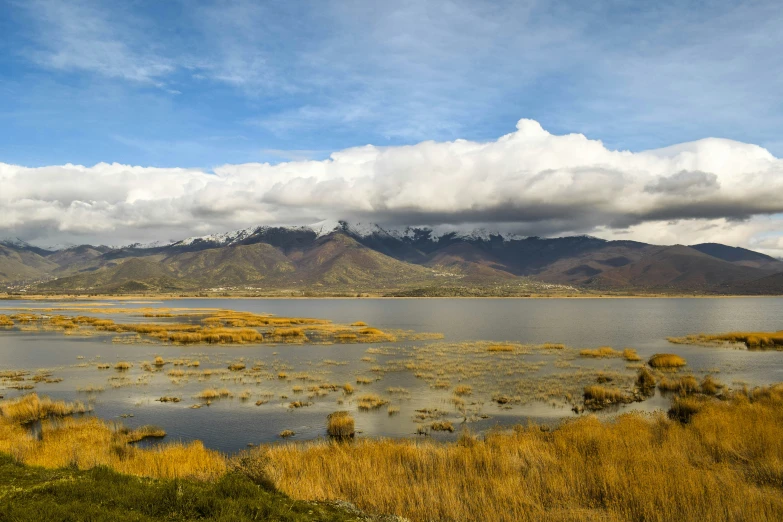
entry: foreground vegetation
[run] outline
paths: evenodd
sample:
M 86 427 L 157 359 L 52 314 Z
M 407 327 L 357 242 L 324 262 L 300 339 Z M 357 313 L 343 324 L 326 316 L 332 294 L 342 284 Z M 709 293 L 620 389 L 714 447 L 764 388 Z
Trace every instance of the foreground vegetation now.
M 668 414 L 624 413 L 611 422 L 584 415 L 552 430 L 544 426 L 526 426 L 476 437 L 464 431 L 457 443 L 443 444 L 420 440 L 350 439 L 350 419 L 342 412 L 327 421 L 339 440 L 261 446 L 230 458 L 199 445 L 163 444 L 149 450 L 135 447 L 127 430 L 91 417 L 58 418 L 80 412 L 80 408 L 29 397 L 4 402 L 0 419 L 0 452 L 10 456 L 0 460 L 0 519 L 91 520 L 205 519 L 348 520 L 359 515 L 326 505 L 300 504 L 294 501 L 346 501 L 371 514 L 393 513 L 417 521 L 446 520 L 661 520 L 783 520 L 783 385 L 733 392 L 720 389 L 706 377 L 700 390 L 681 383 Z M 24 422 L 45 417 L 38 438 L 25 431 Z M 94 511 L 94 516 L 68 517 L 75 512 Z M 51 472 L 21 464 L 57 469 Z
M 406 440 L 359 440 L 352 444 L 319 442 L 258 448 L 253 454 L 262 465 L 260 476 L 269 478 L 278 489 L 297 499 L 345 499 L 370 512 L 391 512 L 418 520 L 663 520 L 783 520 L 783 385 L 737 394 L 723 400 L 687 397 L 676 399 L 671 418 L 664 415 L 626 414 L 609 423 L 588 415 L 551 431 L 535 426 L 489 434 L 482 440 L 464 434 L 457 444 L 420 443 Z M 678 410 L 688 407 L 692 414 L 678 418 Z
M 106 467 L 97 467 L 83 472 L 73 467 L 50 469 L 20 465 L 7 455 L 0 455 L 0 520 L 17 521 L 45 521 L 50 522 L 86 520 L 93 522 L 140 522 L 158 520 L 183 521 L 192 520 L 237 521 L 266 520 L 289 521 L 355 521 L 372 519 L 345 507 L 330 504 L 295 501 L 280 493 L 261 487 L 240 473 L 229 473 L 214 481 L 176 480 L 151 480 L 120 474 Z

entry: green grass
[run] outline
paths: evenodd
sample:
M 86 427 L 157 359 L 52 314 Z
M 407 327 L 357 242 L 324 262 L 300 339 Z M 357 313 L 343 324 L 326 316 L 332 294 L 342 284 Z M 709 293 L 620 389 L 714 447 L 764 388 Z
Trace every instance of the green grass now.
M 216 482 L 201 482 L 181 480 L 154 480 L 122 475 L 105 468 L 97 468 L 87 471 L 65 468 L 53 470 L 16 464 L 9 456 L 0 454 L 0 520 L 12 522 L 19 521 L 45 521 L 50 522 L 69 521 L 112 522 L 165 520 L 170 521 L 199 520 L 222 521 L 269 520 L 284 521 L 354 521 L 371 519 L 357 512 L 330 504 L 295 501 L 284 495 L 257 485 L 243 475 L 231 472 Z

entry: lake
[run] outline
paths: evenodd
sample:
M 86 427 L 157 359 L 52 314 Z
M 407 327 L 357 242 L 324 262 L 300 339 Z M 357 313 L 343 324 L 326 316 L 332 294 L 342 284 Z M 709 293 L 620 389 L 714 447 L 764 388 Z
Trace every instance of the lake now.
M 164 440 L 203 440 L 206 446 L 233 453 L 251 444 L 278 441 L 281 430 L 295 431 L 294 441 L 325 436 L 325 415 L 338 410 L 352 411 L 360 436 L 415 437 L 418 429 L 435 419 L 448 420 L 456 429 L 454 433 L 429 433 L 440 441 L 456 437 L 463 423 L 475 432 L 531 421 L 548 424 L 577 415 L 571 409 L 584 387 L 600 378 L 620 387 L 631 386 L 639 367 L 621 358 L 591 359 L 579 356 L 579 349 L 606 346 L 635 349 L 643 361 L 658 352 L 678 353 L 688 361 L 687 372 L 699 378 L 709 373 L 729 387 L 761 385 L 783 381 L 783 352 L 669 344 L 666 337 L 739 330 L 772 331 L 783 329 L 783 298 L 587 298 L 583 299 L 183 299 L 159 301 L 90 301 L 87 306 L 107 310 L 98 316 L 121 322 L 168 322 L 127 313 L 111 313 L 111 308 L 216 308 L 293 317 L 324 318 L 343 325 L 361 321 L 381 330 L 443 333 L 443 340 L 404 340 L 389 343 L 333 344 L 170 345 L 152 341 L 123 343 L 110 334 L 83 336 L 47 331 L 0 330 L 0 371 L 24 370 L 30 373 L 21 381 L 2 380 L 0 394 L 8 399 L 31 391 L 54 398 L 90 402 L 97 416 L 133 427 L 146 424 L 160 425 L 168 434 Z M 0 314 L 12 314 L 15 310 L 72 307 L 74 302 L 2 301 Z M 669 398 L 657 394 L 647 400 L 602 411 L 598 415 L 611 415 L 631 409 L 651 410 L 667 408 Z M 228 389 L 234 397 L 212 401 L 208 406 L 195 396 L 208 387 Z M 359 410 L 357 397 L 373 393 L 388 403 L 377 409 Z M 114 365 L 121 360 L 133 364 L 129 371 L 97 370 L 98 363 Z M 46 370 L 56 382 L 33 382 L 34 373 Z M 149 371 L 141 365 L 161 356 L 167 364 Z M 228 364 L 245 363 L 247 371 L 228 372 Z M 564 343 L 565 349 L 541 349 L 542 343 Z M 177 396 L 181 402 L 159 403 L 162 396 Z M 347 395 L 341 388 L 344 383 L 352 383 L 355 393 Z M 52 313 L 76 316 L 78 310 L 65 310 Z M 14 389 L 19 382 L 35 387 L 29 390 Z M 456 396 L 457 386 L 470 387 L 469 391 Z M 502 405 L 496 398 L 502 395 L 510 400 Z M 294 401 L 306 404 L 296 408 L 289 407 Z M 197 369 L 185 363 L 199 360 Z M 508 352 L 495 348 L 509 344 Z

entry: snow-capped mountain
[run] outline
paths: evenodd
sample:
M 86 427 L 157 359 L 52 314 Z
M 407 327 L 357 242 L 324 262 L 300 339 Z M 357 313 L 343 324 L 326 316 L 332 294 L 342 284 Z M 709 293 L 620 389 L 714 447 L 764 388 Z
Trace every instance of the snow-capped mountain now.
M 448 227 L 406 226 L 402 227 L 386 226 L 375 223 L 361 222 L 349 222 L 341 220 L 325 220 L 313 224 L 300 226 L 254 226 L 233 231 L 192 237 L 166 245 L 158 244 L 146 247 L 151 248 L 163 246 L 185 247 L 197 244 L 206 244 L 218 246 L 227 246 L 244 242 L 255 236 L 260 236 L 273 230 L 282 230 L 307 233 L 314 232 L 317 239 L 337 231 L 343 232 L 353 237 L 364 239 L 372 237 L 387 238 L 402 240 L 425 236 L 432 241 L 437 242 L 442 238 L 447 237 L 451 240 L 457 239 L 468 241 L 488 241 L 493 237 L 500 237 L 505 241 L 525 238 L 514 234 L 506 234 L 484 228 L 461 230 L 454 227 Z M 131 245 L 136 248 L 146 248 L 139 245 Z

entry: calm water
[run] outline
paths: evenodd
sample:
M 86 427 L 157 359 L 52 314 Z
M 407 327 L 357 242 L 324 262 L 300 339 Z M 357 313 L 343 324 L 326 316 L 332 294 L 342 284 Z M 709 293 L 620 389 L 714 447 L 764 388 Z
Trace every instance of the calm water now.
M 453 407 L 451 389 L 439 389 L 402 367 L 406 362 L 427 363 L 436 374 L 440 367 L 452 386 L 462 383 L 474 386 L 474 395 L 465 398 L 473 413 L 471 427 L 474 431 L 527 421 L 547 422 L 574 415 L 564 404 L 530 400 L 503 409 L 491 400 L 492 393 L 519 394 L 519 388 L 550 376 L 565 382 L 571 373 L 605 371 L 634 375 L 622 359 L 587 360 L 573 356 L 553 356 L 535 352 L 517 356 L 485 354 L 485 349 L 460 348 L 452 343 L 480 341 L 508 341 L 531 345 L 554 341 L 578 349 L 609 345 L 617 349 L 633 346 L 644 360 L 656 352 L 676 352 L 687 359 L 689 368 L 697 377 L 712 372 L 725 385 L 783 383 L 783 353 L 672 345 L 664 339 L 691 333 L 742 330 L 773 331 L 783 329 L 783 298 L 681 299 L 337 299 L 331 300 L 193 299 L 136 303 L 104 301 L 114 307 L 220 308 L 288 316 L 325 318 L 343 324 L 361 320 L 377 328 L 444 333 L 444 341 L 405 342 L 382 345 L 177 346 L 111 343 L 111 336 L 77 337 L 54 332 L 0 331 L 0 370 L 49 370 L 63 382 L 35 384 L 35 392 L 57 398 L 92 402 L 96 415 L 108 419 L 120 419 L 129 426 L 156 424 L 168 431 L 167 439 L 202 439 L 207 446 L 233 452 L 253 443 L 275 441 L 283 428 L 296 431 L 295 441 L 324 436 L 324 416 L 338 409 L 352 410 L 362 436 L 414 436 L 416 409 L 437 408 L 457 426 L 464 417 Z M 311 407 L 288 409 L 291 400 L 306 400 L 307 393 L 293 393 L 293 386 L 307 387 L 315 382 L 354 383 L 357 376 L 370 376 L 380 380 L 358 387 L 356 395 L 373 391 L 401 409 L 399 415 L 389 416 L 385 407 L 373 412 L 359 412 L 353 399 L 336 392 L 312 399 Z M 199 359 L 200 369 L 221 369 L 238 360 L 263 365 L 267 378 L 250 381 L 232 373 L 201 379 L 171 379 L 165 375 L 171 365 L 154 374 L 142 371 L 140 361 L 151 361 L 157 354 L 166 359 Z M 236 395 L 250 389 L 253 398 L 244 402 L 237 398 L 213 402 L 209 407 L 189 408 L 199 402 L 194 396 L 206 387 L 227 387 Z M 39 308 L 67 306 L 71 303 L 0 301 L 0 308 Z M 96 362 L 113 364 L 120 360 L 135 363 L 131 371 L 96 370 Z M 666 407 L 668 400 L 659 396 L 628 407 L 649 410 Z M 475 362 L 484 372 L 457 376 L 454 370 Z M 137 316 L 107 313 L 118 322 L 151 321 Z M 165 394 L 183 398 L 181 403 L 160 403 L 155 400 Z M 93 395 L 76 391 L 89 385 L 106 389 Z M 10 398 L 26 392 L 0 387 L 0 394 Z M 404 387 L 409 393 L 401 398 L 387 391 L 391 387 Z M 259 407 L 254 402 L 265 393 L 272 398 Z M 289 374 L 289 380 L 277 379 L 278 370 Z M 295 379 L 306 372 L 311 381 Z M 127 384 L 112 388 L 111 382 Z

